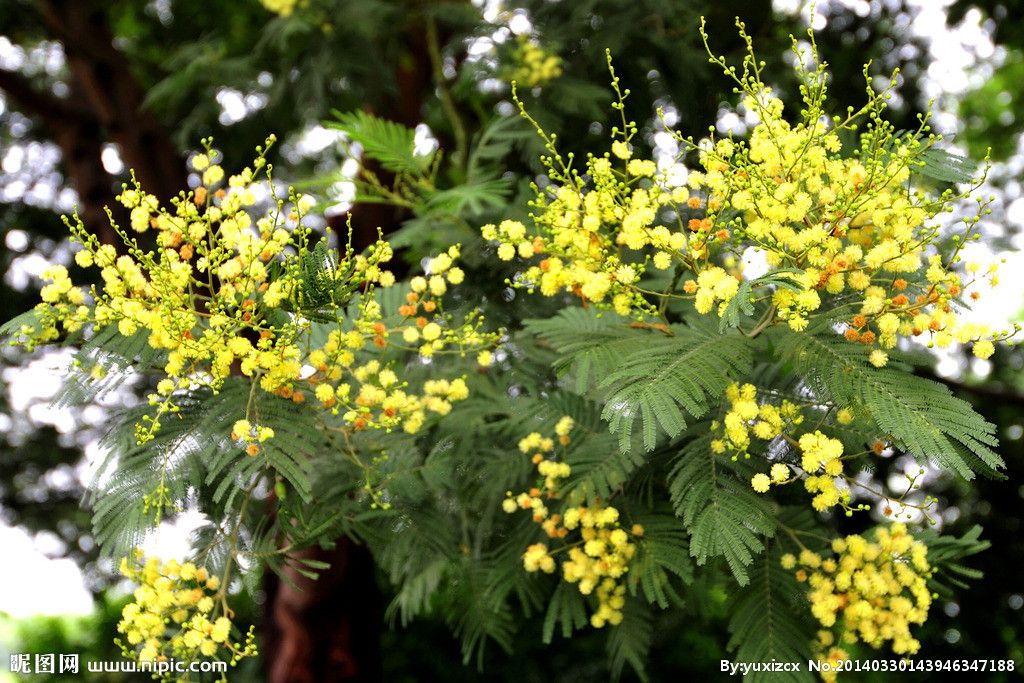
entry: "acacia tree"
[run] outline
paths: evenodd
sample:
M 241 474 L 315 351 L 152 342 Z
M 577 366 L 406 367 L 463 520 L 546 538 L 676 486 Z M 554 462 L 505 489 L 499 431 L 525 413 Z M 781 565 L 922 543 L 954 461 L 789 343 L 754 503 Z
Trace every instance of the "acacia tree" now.
M 954 333 L 947 302 L 964 283 L 908 267 L 933 247 L 953 266 L 956 245 L 945 246 L 923 221 L 960 196 L 894 195 L 888 179 L 915 172 L 915 186 L 969 180 L 963 163 L 879 125 L 882 99 L 875 95 L 860 113 L 877 127 L 862 145 L 829 137 L 813 124 L 823 107 L 823 73 L 802 73 L 809 114 L 773 167 L 764 145 L 784 125 L 759 80 L 741 82 L 763 124 L 760 147 L 706 147 L 679 135 L 680 158 L 705 166 L 684 191 L 640 153 L 636 126 L 624 115 L 609 153 L 576 176 L 554 142 L 513 116 L 493 118 L 472 137 L 455 102 L 461 84 L 448 81 L 435 27 L 427 57 L 441 86 L 439 134 L 450 155 L 415 153 L 414 132 L 369 115 L 346 115 L 336 123 L 376 161 L 359 178 L 361 206 L 393 206 L 411 217 L 394 241 L 430 258 L 428 278 L 409 280 L 405 299 L 370 291 L 393 281 L 382 268 L 389 250 L 379 243 L 365 261 L 345 250 L 333 258 L 298 225 L 310 206 L 297 194 L 261 204 L 244 171 L 221 197 L 209 149 L 191 161 L 204 184 L 163 212 L 144 184 L 120 193 L 127 228 L 158 235 L 151 257 L 124 232 L 135 266 L 117 260 L 80 226 L 74 228 L 87 253 L 81 264 L 114 268 L 83 313 L 68 279 L 58 269 L 44 297 L 57 304 L 10 328 L 46 342 L 53 321 L 72 334 L 91 327 L 81 358 L 96 392 L 117 381 L 117 369 L 153 367 L 156 413 L 128 416 L 111 436 L 113 477 L 104 484 L 98 529 L 110 552 L 128 551 L 144 524 L 194 497 L 214 522 L 197 546 L 218 577 L 257 560 L 306 585 L 303 602 L 319 595 L 310 570 L 325 570 L 318 547 L 348 536 L 366 542 L 399 588 L 393 611 L 405 620 L 426 609 L 453 620 L 471 656 L 487 642 L 510 643 L 512 603 L 546 609 L 545 638 L 583 625 L 587 616 L 595 627 L 609 627 L 613 667 L 641 666 L 652 605 L 669 605 L 694 581 L 689 555 L 711 566 L 701 580 L 724 580 L 713 559 L 722 558 L 745 590 L 732 608 L 735 645 L 790 656 L 808 649 L 808 639 L 748 643 L 777 612 L 755 588 L 775 584 L 797 605 L 802 593 L 775 565 L 786 549 L 805 549 L 799 560 L 814 569 L 822 521 L 796 515 L 785 495 L 770 505 L 750 491 L 803 479 L 818 508 L 857 506 L 844 493 L 841 460 L 895 449 L 940 459 L 963 475 L 973 454 L 995 468 L 988 427 L 935 386 L 910 382 L 915 392 L 892 399 L 905 360 L 888 351 L 898 335 Z M 209 609 L 179 612 L 186 626 L 168 646 L 181 655 L 250 651 L 238 633 L 228 641 L 227 582 L 204 577 L 194 568 L 127 563 L 125 571 L 154 587 L 210 591 Z M 524 204 L 533 192 L 502 177 L 510 148 L 547 142 L 546 182 L 569 190 L 539 193 L 527 221 Z M 780 209 L 743 178 L 774 182 L 792 172 L 808 197 L 802 218 L 765 218 L 794 232 L 774 232 L 751 216 Z M 559 64 L 545 50 L 524 40 L 512 56 L 519 82 L 557 92 Z M 922 546 L 897 527 L 854 556 L 858 560 L 895 547 L 923 571 Z M 529 508 L 547 536 L 577 541 L 553 557 L 527 521 L 510 528 L 498 509 Z M 771 271 L 760 278 L 737 278 L 733 261 L 747 246 L 768 251 Z M 492 368 L 458 383 L 473 362 L 442 363 L 433 343 L 445 341 Z M 466 278 L 448 246 L 464 240 L 468 275 L 491 279 L 471 294 L 446 291 Z M 494 329 L 527 329 L 498 343 L 461 310 L 483 305 Z M 971 536 L 961 543 L 933 541 L 931 559 L 948 560 L 981 547 Z M 507 306 L 487 296 L 496 261 L 509 261 Z M 528 461 L 490 444 L 520 441 L 540 470 L 535 492 L 526 486 Z M 801 160 L 828 158 L 823 188 L 811 189 Z M 513 569 L 521 560 L 527 572 L 561 571 L 556 591 Z M 829 352 L 848 363 L 826 362 L 835 324 L 845 325 L 850 344 Z M 984 353 L 991 334 L 967 328 L 956 333 Z M 919 581 L 908 581 L 915 621 L 926 608 Z M 718 410 L 723 438 L 706 437 L 709 425 L 692 421 Z M 143 633 L 146 604 L 126 617 L 126 633 Z M 775 464 L 757 475 L 740 457 L 754 453 Z M 286 653 L 284 678 L 311 655 L 302 650 Z M 487 246 L 473 234 L 485 214 L 512 219 L 483 228 Z M 249 510 L 253 500 L 266 500 L 276 513 L 268 519 Z M 911 412 L 908 422 L 890 422 L 891 400 Z M 183 264 L 195 264 L 189 296 L 182 296 Z M 417 426 L 419 412 L 447 414 L 435 424 Z M 875 271 L 894 275 L 892 282 L 859 284 Z M 552 300 L 524 297 L 514 289 L 538 289 Z M 827 622 L 831 594 L 815 596 Z M 273 230 L 280 222 L 297 232 L 285 239 Z M 869 625 L 858 624 L 860 637 L 874 645 Z M 721 326 L 701 322 L 718 307 Z M 296 359 L 316 370 L 310 377 L 296 370 Z M 898 647 L 908 652 L 914 642 L 901 632 Z M 373 346 L 365 357 L 352 332 Z M 320 410 L 295 409 L 295 396 Z M 789 637 L 809 626 L 795 619 Z M 834 122 L 841 133 L 855 122 Z

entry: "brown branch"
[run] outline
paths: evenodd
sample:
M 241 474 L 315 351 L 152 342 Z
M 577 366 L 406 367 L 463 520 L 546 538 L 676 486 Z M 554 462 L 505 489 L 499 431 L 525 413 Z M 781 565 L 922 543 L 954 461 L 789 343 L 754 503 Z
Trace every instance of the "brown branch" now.
M 174 146 L 169 134 L 150 109 L 144 106 L 145 93 L 124 54 L 116 48 L 106 12 L 106 3 L 89 0 L 39 0 L 40 12 L 51 32 L 61 39 L 76 93 L 98 121 L 109 139 L 118 145 L 122 157 L 148 192 L 166 201 L 186 187 L 186 175 L 182 158 Z
M 88 110 L 72 102 L 41 91 L 34 87 L 30 80 L 17 71 L 0 70 L 0 89 L 19 106 L 47 121 L 93 118 Z
M 0 88 L 15 106 L 44 125 L 52 141 L 60 147 L 65 176 L 78 195 L 78 212 L 89 230 L 108 243 L 117 243 L 104 208 L 110 204 L 117 220 L 123 220 L 121 208 L 112 201 L 116 191 L 115 179 L 104 168 L 101 156 L 106 142 L 116 142 L 121 156 L 147 190 L 165 202 L 185 189 L 187 177 L 182 158 L 172 143 L 170 135 L 153 113 L 144 106 L 145 92 L 132 72 L 127 57 L 116 48 L 106 12 L 106 4 L 95 0 L 39 0 L 37 6 L 42 20 L 50 34 L 61 41 L 70 75 L 68 81 L 72 96 L 64 99 L 36 88 L 30 79 L 15 71 L 0 71 Z
M 19 109 L 39 119 L 46 128 L 51 139 L 61 150 L 64 174 L 79 198 L 79 215 L 89 230 L 108 243 L 115 242 L 115 236 L 103 206 L 111 199 L 114 189 L 112 179 L 102 166 L 103 135 L 100 123 L 88 108 L 79 105 L 74 98 L 62 99 L 39 90 L 25 77 L 17 72 L 0 70 L 0 88 Z M 73 93 L 76 85 L 72 82 Z

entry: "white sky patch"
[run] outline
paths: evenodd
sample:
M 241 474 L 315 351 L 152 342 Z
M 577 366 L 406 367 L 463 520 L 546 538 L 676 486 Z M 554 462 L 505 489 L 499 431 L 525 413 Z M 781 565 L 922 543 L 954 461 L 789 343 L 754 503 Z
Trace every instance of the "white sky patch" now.
M 747 247 L 741 255 L 740 266 L 743 276 L 747 280 L 751 280 L 756 279 L 764 275 L 768 272 L 769 266 L 766 253 L 761 249 L 756 247 Z
M 232 88 L 221 88 L 215 97 L 222 110 L 219 116 L 219 122 L 226 126 L 239 122 L 266 106 L 269 101 L 267 94 L 257 92 L 245 93 Z
M 105 170 L 112 175 L 119 175 L 123 172 L 125 168 L 118 149 L 116 145 L 110 144 L 104 146 L 101 156 L 101 162 Z
M 533 28 L 532 23 L 524 10 L 516 9 L 508 20 L 508 27 L 515 35 L 529 35 Z
M 73 358 L 73 352 L 69 349 L 63 349 L 45 355 L 30 362 L 24 367 L 5 368 L 2 376 L 13 411 L 22 412 L 41 401 L 49 401 L 57 394 L 64 382 L 67 370 Z
M 1021 319 L 1021 314 L 1024 309 L 1024 253 L 1016 251 L 1009 251 L 994 253 L 983 244 L 975 243 L 964 247 L 964 263 L 975 261 L 981 266 L 980 273 L 985 273 L 989 264 L 998 264 L 998 282 L 994 287 L 984 283 L 978 283 L 968 288 L 966 292 L 977 291 L 981 297 L 971 305 L 971 309 L 962 313 L 959 317 L 962 321 L 987 324 L 998 330 Z
M 23 252 L 29 246 L 29 239 L 28 235 L 24 230 L 12 229 L 5 234 L 5 244 L 7 248 L 15 252 Z
M 187 510 L 168 522 L 164 522 L 158 527 L 148 533 L 142 544 L 143 551 L 149 556 L 157 557 L 163 561 L 174 559 L 182 562 L 193 555 L 190 543 L 190 535 L 197 529 L 207 523 L 207 518 L 201 513 L 195 510 Z
M 492 24 L 497 21 L 502 11 L 501 4 L 501 0 L 472 0 L 472 4 L 480 8 L 484 20 Z
M 81 571 L 72 559 L 51 559 L 41 552 L 34 541 L 23 529 L 0 525 L 0 547 L 4 548 L 6 561 L 0 563 L 0 584 L 6 587 L 0 594 L 0 612 L 5 612 L 16 618 L 36 615 L 89 614 L 94 609 L 91 594 L 85 589 Z
M 320 154 L 330 147 L 339 145 L 345 137 L 343 131 L 326 128 L 320 125 L 314 125 L 302 133 L 295 145 L 296 151 L 303 156 L 310 157 Z
M 414 155 L 421 156 L 427 156 L 434 153 L 439 148 L 439 142 L 430 129 L 426 124 L 420 123 L 415 127 L 414 142 Z
M 343 214 L 351 208 L 356 195 L 356 187 L 353 181 L 359 169 L 359 161 L 355 158 L 348 158 L 342 163 L 339 175 L 342 179 L 330 186 L 328 197 L 332 204 L 325 209 L 324 214 L 329 217 Z

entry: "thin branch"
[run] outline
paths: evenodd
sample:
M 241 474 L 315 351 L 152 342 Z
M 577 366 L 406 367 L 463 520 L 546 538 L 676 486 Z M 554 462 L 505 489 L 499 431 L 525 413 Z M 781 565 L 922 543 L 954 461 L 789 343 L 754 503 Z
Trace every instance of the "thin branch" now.
M 436 21 L 432 15 L 427 15 L 426 23 L 427 46 L 432 68 L 433 76 L 437 87 L 440 100 L 453 131 L 455 147 L 453 155 L 457 165 L 461 169 L 465 168 L 468 151 L 468 137 L 465 125 L 460 116 L 450 90 L 444 73 L 441 49 Z

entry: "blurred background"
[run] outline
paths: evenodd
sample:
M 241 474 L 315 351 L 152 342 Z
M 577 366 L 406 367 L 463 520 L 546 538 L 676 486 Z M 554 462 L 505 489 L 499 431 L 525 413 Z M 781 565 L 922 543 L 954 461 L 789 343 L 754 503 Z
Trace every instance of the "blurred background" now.
M 985 240 L 968 258 L 1006 260 L 1000 289 L 980 301 L 974 315 L 998 326 L 1021 318 L 1023 293 L 1024 167 L 1024 3 L 1017 0 L 819 0 L 813 10 L 798 0 L 507 0 L 0 0 L 0 322 L 35 305 L 41 272 L 49 263 L 73 264 L 60 215 L 75 210 L 100 236 L 111 235 L 104 208 L 131 170 L 149 191 L 165 200 L 196 181 L 186 173 L 185 153 L 211 134 L 230 165 L 241 165 L 270 131 L 281 140 L 272 155 L 276 178 L 306 186 L 322 201 L 324 221 L 341 228 L 350 215 L 355 229 L 399 230 L 408 217 L 385 208 L 353 206 L 350 179 L 359 167 L 358 152 L 322 122 L 336 111 L 366 110 L 416 128 L 425 144 L 457 149 L 466 131 L 450 125 L 453 105 L 471 134 L 483 121 L 513 112 L 508 81 L 530 63 L 521 46 L 535 43 L 560 59 L 561 74 L 524 94 L 545 128 L 558 132 L 564 149 L 596 149 L 607 137 L 609 95 L 604 49 L 611 48 L 622 83 L 633 90 L 627 113 L 640 123 L 644 143 L 662 157 L 675 152 L 654 111 L 662 106 L 667 124 L 699 137 L 710 123 L 741 135 L 749 123 L 737 114 L 731 85 L 708 63 L 696 28 L 705 13 L 718 52 L 739 55 L 733 20 L 741 15 L 773 82 L 791 103 L 795 95 L 789 35 L 814 27 L 820 52 L 830 64 L 837 107 L 861 102 L 863 60 L 880 80 L 900 68 L 891 114 L 898 128 L 917 128 L 917 117 L 931 105 L 934 125 L 954 151 L 993 161 L 984 193 L 994 195 L 993 213 L 981 224 Z M 70 354 L 3 348 L 0 358 L 0 681 L 19 680 L 7 671 L 9 653 L 79 653 L 83 659 L 119 659 L 112 637 L 127 588 L 97 551 L 81 501 L 100 455 L 97 443 L 112 412 L 139 399 L 140 388 L 127 387 L 88 407 L 57 403 Z M 1024 667 L 1024 543 L 1022 539 L 1024 440 L 1024 354 L 1004 347 L 986 362 L 954 350 L 935 357 L 934 372 L 998 426 L 1010 480 L 967 483 L 930 473 L 927 490 L 940 499 L 942 529 L 959 534 L 980 523 L 991 547 L 972 560 L 986 576 L 954 600 L 937 602 L 921 637 L 923 658 L 1014 658 Z M 583 634 L 542 649 L 539 623 L 525 623 L 512 656 L 493 649 L 483 671 L 464 665 L 456 642 L 443 624 L 426 621 L 387 629 L 382 612 L 390 590 L 369 559 L 352 548 L 346 590 L 372 599 L 346 602 L 345 591 L 328 598 L 358 634 L 351 657 L 365 662 L 349 680 L 427 681 L 431 680 L 606 681 L 602 643 Z M 710 596 L 709 606 L 661 626 L 648 669 L 654 682 L 692 674 L 711 680 L 729 640 L 719 610 L 726 596 Z M 164 558 L 187 553 L 187 533 L 196 520 L 184 514 L 147 541 Z M 256 595 L 239 618 L 274 633 L 276 591 Z M 523 142 L 509 172 L 529 175 L 535 147 Z M 876 477 L 898 490 L 904 464 L 896 459 Z M 411 253 L 436 239 L 403 227 Z M 237 680 L 265 680 L 259 660 L 238 674 Z M 263 660 L 272 660 L 280 638 L 263 645 Z M 128 680 L 126 674 L 97 674 L 91 681 Z M 290 680 L 329 680 L 296 672 Z M 25 680 L 61 680 L 37 674 Z

